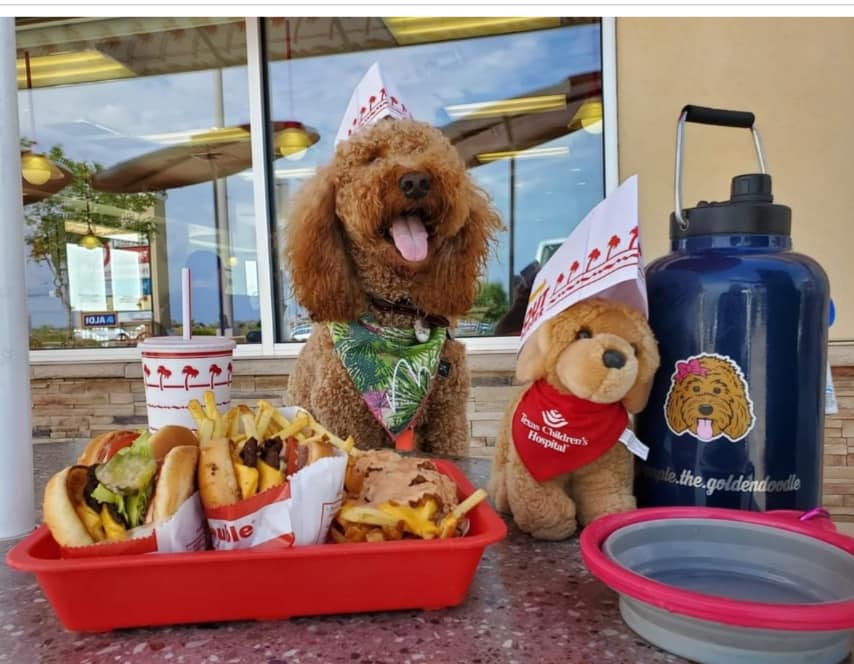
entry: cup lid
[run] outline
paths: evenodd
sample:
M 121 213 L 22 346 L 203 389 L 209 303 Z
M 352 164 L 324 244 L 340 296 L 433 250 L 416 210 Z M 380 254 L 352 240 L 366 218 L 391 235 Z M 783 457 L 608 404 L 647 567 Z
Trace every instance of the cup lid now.
M 179 352 L 183 350 L 190 350 L 194 352 L 205 352 L 228 351 L 233 350 L 236 344 L 230 337 L 194 337 L 188 340 L 178 336 L 164 336 L 160 337 L 148 337 L 137 345 L 143 351 Z

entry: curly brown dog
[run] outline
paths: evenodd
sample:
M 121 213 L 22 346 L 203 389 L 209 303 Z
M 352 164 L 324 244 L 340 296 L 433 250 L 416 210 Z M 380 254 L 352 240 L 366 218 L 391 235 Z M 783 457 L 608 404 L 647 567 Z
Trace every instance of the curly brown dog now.
M 673 432 L 677 434 L 688 432 L 703 441 L 709 441 L 722 436 L 733 442 L 740 440 L 752 429 L 754 416 L 745 381 L 739 368 L 728 358 L 713 354 L 702 354 L 677 363 L 665 407 L 666 421 Z
M 628 413 L 637 413 L 646 405 L 654 374 L 660 362 L 656 341 L 643 315 L 634 309 L 602 299 L 588 299 L 577 303 L 545 323 L 527 340 L 517 361 L 517 379 L 527 383 L 542 379 L 557 392 L 601 405 L 622 403 Z M 540 539 L 557 540 L 571 536 L 576 531 L 576 519 L 584 526 L 599 515 L 633 509 L 636 505 L 633 493 L 633 457 L 626 447 L 618 442 L 597 458 L 577 469 L 544 481 L 536 481 L 522 460 L 513 439 L 512 419 L 529 385 L 525 385 L 507 410 L 499 433 L 488 491 L 500 511 L 510 512 L 519 528 Z
M 474 184 L 454 146 L 435 128 L 413 120 L 384 119 L 357 132 L 338 146 L 334 158 L 301 188 L 288 220 L 285 251 L 297 300 L 310 312 L 315 325 L 289 380 L 287 403 L 303 406 L 338 435 L 353 434 L 360 448 L 377 448 L 391 445 L 390 437 L 365 404 L 337 354 L 326 321 L 354 321 L 367 314 L 384 327 L 412 329 L 419 319 L 444 328 L 444 317 L 451 325 L 471 308 L 490 245 L 501 224 L 483 192 Z M 466 409 L 469 381 L 463 344 L 448 337 L 442 349 L 440 369 L 413 423 L 417 450 L 464 455 L 469 443 Z

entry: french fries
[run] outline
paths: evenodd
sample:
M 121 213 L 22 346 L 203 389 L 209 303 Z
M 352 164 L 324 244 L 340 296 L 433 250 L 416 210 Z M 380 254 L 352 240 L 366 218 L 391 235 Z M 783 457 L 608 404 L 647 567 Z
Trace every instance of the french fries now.
M 249 407 L 243 404 L 235 406 L 223 414 L 218 411 L 213 392 L 207 390 L 203 397 L 204 405 L 194 398 L 187 406 L 196 424 L 200 443 L 216 438 L 226 437 L 239 444 L 252 437 L 261 440 L 272 437 L 287 438 L 293 436 L 302 442 L 311 439 L 325 439 L 340 449 L 348 453 L 355 452 L 355 442 L 352 436 L 342 439 L 331 432 L 304 411 L 299 412 L 292 420 L 288 420 L 278 409 L 266 400 L 258 400 L 255 412 Z

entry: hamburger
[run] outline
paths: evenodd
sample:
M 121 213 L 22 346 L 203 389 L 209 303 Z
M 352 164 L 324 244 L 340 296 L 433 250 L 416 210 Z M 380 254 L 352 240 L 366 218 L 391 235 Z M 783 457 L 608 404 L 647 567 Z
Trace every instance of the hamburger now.
M 294 437 L 289 437 L 284 440 L 277 436 L 259 441 L 253 436 L 238 444 L 227 438 L 216 438 L 201 442 L 198 469 L 198 482 L 201 500 L 205 508 L 211 509 L 233 504 L 284 483 L 286 478 L 320 458 L 335 456 L 334 446 L 323 437 L 313 437 L 300 442 Z
M 45 489 L 43 506 L 44 520 L 58 544 L 62 546 L 84 546 L 106 541 L 119 541 L 134 537 L 134 529 L 166 520 L 174 514 L 183 502 L 195 492 L 195 472 L 199 455 L 198 440 L 191 430 L 178 426 L 166 426 L 154 433 L 120 430 L 103 434 L 91 440 L 74 465 L 63 469 L 49 480 Z M 141 529 L 136 534 L 147 533 Z

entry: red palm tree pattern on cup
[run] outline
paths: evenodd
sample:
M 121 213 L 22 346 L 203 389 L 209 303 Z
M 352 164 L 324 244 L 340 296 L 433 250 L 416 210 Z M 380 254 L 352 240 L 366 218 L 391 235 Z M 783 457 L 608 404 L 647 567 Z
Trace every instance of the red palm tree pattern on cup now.
M 189 379 L 197 377 L 199 375 L 199 371 L 190 365 L 185 365 L 182 369 L 181 373 L 185 375 L 184 383 L 185 391 L 189 391 Z
M 157 372 L 159 376 L 159 389 L 163 391 L 163 381 L 164 377 L 167 378 L 171 377 L 172 372 L 163 365 L 159 365 L 157 368 Z
M 148 365 L 144 364 L 143 367 L 143 371 L 146 378 L 149 378 L 151 374 L 151 371 Z
M 231 383 L 232 378 L 233 368 L 232 362 L 228 362 L 226 369 L 227 371 L 227 379 L 228 383 Z
M 639 230 L 636 225 L 630 232 L 630 236 L 631 238 L 628 246 L 631 250 L 637 243 Z
M 222 370 L 217 364 L 212 364 L 209 370 L 210 374 L 210 389 L 213 390 L 214 386 L 215 377 L 221 375 Z

